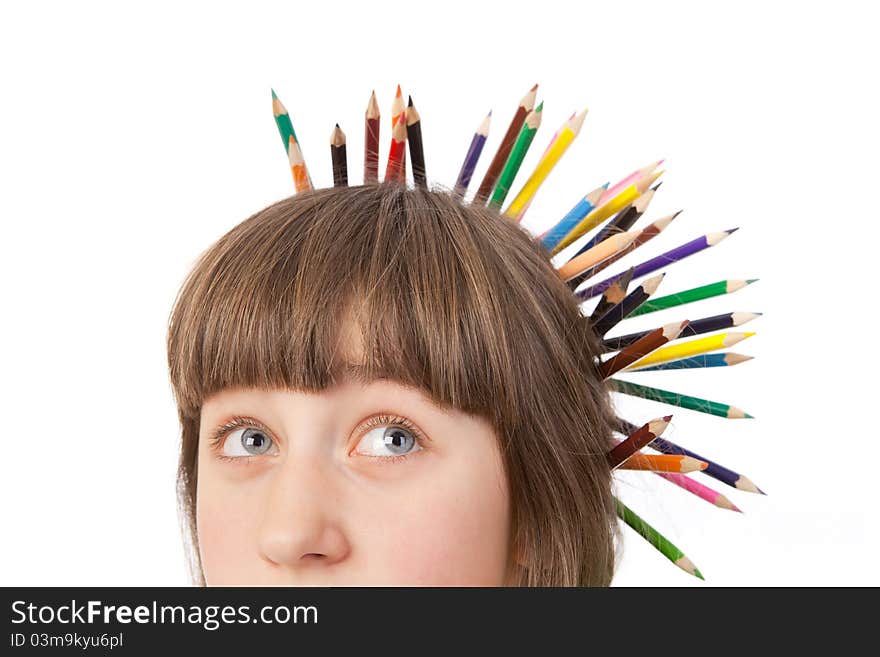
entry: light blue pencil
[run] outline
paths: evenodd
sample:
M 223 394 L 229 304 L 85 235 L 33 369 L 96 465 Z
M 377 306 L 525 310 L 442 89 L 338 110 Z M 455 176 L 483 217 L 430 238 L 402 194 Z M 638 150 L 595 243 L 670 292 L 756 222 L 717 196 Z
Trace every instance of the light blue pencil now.
M 541 243 L 550 251 L 585 217 L 593 210 L 599 199 L 611 183 L 607 182 L 589 193 L 574 206 L 557 224 L 540 236 Z

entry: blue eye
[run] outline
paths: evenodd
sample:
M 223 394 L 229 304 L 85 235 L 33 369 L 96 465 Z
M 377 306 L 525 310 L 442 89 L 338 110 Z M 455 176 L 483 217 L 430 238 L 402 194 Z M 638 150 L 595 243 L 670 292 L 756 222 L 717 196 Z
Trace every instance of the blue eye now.
M 254 428 L 245 428 L 231 432 L 224 441 L 222 449 L 223 455 L 232 457 L 249 456 L 259 456 L 268 453 L 275 445 L 274 441 L 262 430 Z
M 356 453 L 376 457 L 387 457 L 404 456 L 417 452 L 422 449 L 412 431 L 398 426 L 390 425 L 379 425 L 365 433 L 358 443 Z

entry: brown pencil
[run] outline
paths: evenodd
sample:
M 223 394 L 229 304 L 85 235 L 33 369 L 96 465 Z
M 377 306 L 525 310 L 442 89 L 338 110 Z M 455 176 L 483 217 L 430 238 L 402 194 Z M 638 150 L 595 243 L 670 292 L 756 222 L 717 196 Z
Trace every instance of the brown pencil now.
M 371 94 L 365 114 L 365 143 L 364 166 L 364 183 L 373 183 L 378 182 L 379 150 L 380 122 L 380 110 L 376 99 L 375 90 Z
M 486 172 L 472 203 L 485 204 L 491 195 L 503 168 L 506 163 L 528 114 L 534 108 L 538 84 L 535 84 L 521 100 L 495 155 L 492 160 Z
M 606 454 L 607 460 L 612 469 L 616 468 L 663 433 L 671 420 L 672 415 L 668 415 L 661 418 L 655 419 L 645 424 L 622 441 Z
M 572 290 L 575 290 L 580 283 L 591 278 L 618 260 L 654 238 L 668 226 L 672 220 L 680 214 L 681 210 L 657 220 L 644 228 L 632 242 L 618 253 L 599 263 L 593 267 L 566 282 Z
M 612 307 L 621 302 L 626 296 L 628 287 L 632 279 L 634 268 L 631 268 L 617 279 L 612 286 L 606 289 L 590 316 L 588 321 L 592 324 L 602 316 Z
M 607 378 L 622 369 L 635 362 L 644 356 L 678 337 L 689 323 L 688 319 L 667 324 L 649 332 L 641 338 L 601 364 L 600 368 L 603 378 Z
M 423 188 L 427 188 L 424 153 L 423 149 L 421 129 L 420 115 L 415 107 L 411 95 L 408 98 L 408 105 L 405 111 L 408 147 L 413 173 L 413 178 L 416 185 Z

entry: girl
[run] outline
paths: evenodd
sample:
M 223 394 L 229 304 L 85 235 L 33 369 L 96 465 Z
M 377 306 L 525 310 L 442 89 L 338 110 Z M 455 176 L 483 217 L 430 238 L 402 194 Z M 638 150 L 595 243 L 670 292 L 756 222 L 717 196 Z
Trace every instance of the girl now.
M 599 347 L 571 292 L 551 265 L 549 255 L 523 228 L 491 209 L 463 204 L 450 193 L 386 183 L 308 191 L 273 204 L 239 224 L 203 253 L 182 287 L 171 314 L 167 342 L 170 375 L 182 429 L 178 490 L 191 552 L 191 570 L 197 584 L 587 586 L 611 583 L 617 525 L 606 453 L 613 445 L 614 411 L 595 360 Z

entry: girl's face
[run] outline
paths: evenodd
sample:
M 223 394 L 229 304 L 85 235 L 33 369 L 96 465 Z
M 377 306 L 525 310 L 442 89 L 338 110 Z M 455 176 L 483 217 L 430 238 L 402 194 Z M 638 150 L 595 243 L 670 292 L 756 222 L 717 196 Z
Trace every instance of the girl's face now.
M 440 409 L 418 391 L 384 379 L 364 384 L 353 378 L 315 395 L 284 390 L 226 389 L 205 400 L 201 414 L 198 459 L 197 510 L 198 542 L 207 585 L 269 584 L 330 586 L 361 585 L 504 585 L 509 571 L 509 499 L 497 437 L 488 421 L 467 414 Z

